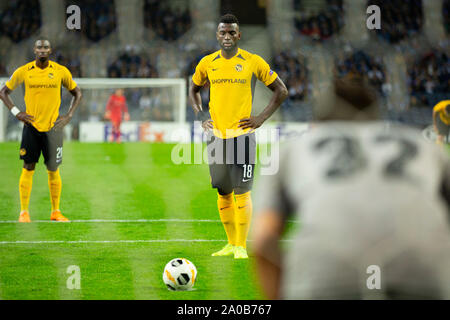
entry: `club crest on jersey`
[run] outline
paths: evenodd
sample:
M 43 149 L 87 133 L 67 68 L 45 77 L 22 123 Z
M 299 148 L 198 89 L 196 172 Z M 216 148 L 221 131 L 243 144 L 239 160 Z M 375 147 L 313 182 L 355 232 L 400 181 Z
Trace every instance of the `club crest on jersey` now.
M 26 149 L 25 148 L 21 148 L 19 152 L 20 156 L 25 156 L 26 154 Z
M 49 73 L 48 76 L 50 79 L 53 79 L 54 77 L 53 73 Z
M 243 66 L 241 64 L 237 64 L 235 67 L 236 71 L 241 72 L 243 70 Z

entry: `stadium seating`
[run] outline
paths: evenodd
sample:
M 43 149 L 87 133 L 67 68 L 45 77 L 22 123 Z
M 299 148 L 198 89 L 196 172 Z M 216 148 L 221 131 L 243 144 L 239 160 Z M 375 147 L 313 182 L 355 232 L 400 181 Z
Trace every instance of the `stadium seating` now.
M 17 43 L 28 38 L 40 28 L 41 24 L 41 9 L 39 0 L 12 0 L 8 2 L 8 6 L 0 14 L 0 35 L 8 37 L 14 42 Z
M 382 28 L 375 32 L 383 39 L 391 43 L 396 43 L 408 37 L 415 35 L 421 31 L 423 24 L 423 11 L 422 0 L 393 0 L 389 1 L 377 0 L 369 0 L 367 5 L 376 5 L 380 7 L 382 13 L 381 20 Z
M 102 39 L 114 31 L 117 25 L 115 10 L 114 1 L 106 0 L 72 0 L 70 1 L 66 1 L 67 6 L 75 4 L 81 8 L 82 20 L 86 22 L 81 24 L 81 32 L 90 40 L 96 42 Z

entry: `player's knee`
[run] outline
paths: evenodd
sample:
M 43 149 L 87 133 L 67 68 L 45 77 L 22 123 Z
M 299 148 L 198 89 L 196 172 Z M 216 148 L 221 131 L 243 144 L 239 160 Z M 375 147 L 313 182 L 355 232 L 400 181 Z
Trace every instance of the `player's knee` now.
M 237 187 L 233 189 L 235 190 L 234 191 L 235 195 L 239 195 L 244 194 L 250 191 L 250 188 L 246 187 Z
M 224 187 L 217 187 L 217 192 L 218 190 L 219 195 L 224 196 L 231 194 L 234 191 L 230 188 Z
M 52 164 L 46 164 L 47 170 L 53 172 L 57 171 L 58 169 L 58 165 Z
M 29 171 L 31 171 L 35 170 L 36 163 L 24 163 L 23 168 Z

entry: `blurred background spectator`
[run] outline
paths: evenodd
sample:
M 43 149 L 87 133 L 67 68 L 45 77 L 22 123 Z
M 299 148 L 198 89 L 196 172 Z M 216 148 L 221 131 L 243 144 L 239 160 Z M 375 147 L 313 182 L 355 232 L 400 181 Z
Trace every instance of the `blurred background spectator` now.
M 116 29 L 116 23 L 117 25 L 116 17 L 114 0 L 71 0 L 66 2 L 66 6 L 72 5 L 74 4 L 79 6 L 81 10 L 81 32 L 90 40 L 96 42 L 108 35 Z
M 306 101 L 312 89 L 312 85 L 308 77 L 308 69 L 306 68 L 307 60 L 296 50 L 286 51 L 275 53 L 272 64 L 273 68 L 286 85 L 289 93 L 288 98 L 283 103 L 281 107 L 282 119 L 288 121 L 297 121 L 305 117 L 304 111 L 308 108 L 302 102 Z
M 74 78 L 83 77 L 80 58 L 80 54 L 79 50 L 75 49 L 59 48 L 53 48 L 53 59 L 58 63 L 68 68 Z
M 300 34 L 308 36 L 317 41 L 325 40 L 338 33 L 344 24 L 343 15 L 343 0 L 326 0 L 326 9 L 321 10 L 316 14 L 309 14 L 303 10 L 302 4 L 302 0 L 293 0 L 294 9 L 297 13 L 297 16 L 294 20 L 295 26 Z
M 29 37 L 40 29 L 41 25 L 41 9 L 39 0 L 7 0 L 8 4 L 4 10 L 0 14 L 0 34 L 9 37 L 13 42 L 17 43 Z
M 450 15 L 449 17 L 450 9 L 450 0 L 443 0 L 443 7 L 442 11 L 443 17 L 444 28 L 447 34 L 450 34 Z
M 411 97 L 411 106 L 425 106 L 432 107 L 439 101 L 449 98 L 450 88 L 450 58 L 448 53 L 440 50 L 433 49 L 421 56 L 410 59 L 408 66 L 408 84 Z
M 184 2 L 185 6 L 172 8 L 169 1 L 151 0 L 145 0 L 144 5 L 144 23 L 147 28 L 151 28 L 160 38 L 166 41 L 172 41 L 176 40 L 188 30 L 191 26 L 191 17 L 188 6 L 189 5 L 188 1 Z
M 342 54 L 335 59 L 335 65 L 338 76 L 342 77 L 350 73 L 356 74 L 368 79 L 369 83 L 376 88 L 379 93 L 383 96 L 387 96 L 390 87 L 388 84 L 384 65 L 382 59 L 379 57 L 374 58 L 362 50 L 354 50 L 350 53 L 346 54 Z
M 107 75 L 111 78 L 155 78 L 160 76 L 155 66 L 156 64 L 156 58 L 154 52 L 138 53 L 138 50 L 132 46 L 127 46 L 124 50 L 107 65 Z
M 408 37 L 415 35 L 421 31 L 423 24 L 423 11 L 422 0 L 391 0 L 387 1 L 381 0 L 368 0 L 368 6 L 373 5 L 379 6 L 381 10 L 381 22 L 382 28 L 376 30 L 376 33 L 385 40 L 391 43 L 396 43 Z

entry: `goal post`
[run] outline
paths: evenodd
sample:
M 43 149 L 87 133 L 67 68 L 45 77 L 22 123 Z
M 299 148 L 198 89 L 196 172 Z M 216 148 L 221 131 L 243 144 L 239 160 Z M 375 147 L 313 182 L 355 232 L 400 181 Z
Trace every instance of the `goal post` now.
M 163 122 L 168 124 L 170 128 L 186 125 L 187 91 L 187 81 L 183 78 L 73 78 L 82 91 L 83 98 L 75 116 L 75 122 L 86 124 L 102 124 L 103 116 L 108 99 L 115 89 L 124 89 L 127 97 L 133 97 L 127 102 L 133 122 Z M 17 140 L 21 131 L 21 124 L 10 117 L 6 108 L 0 100 L 0 142 L 10 140 Z M 12 98 L 21 110 L 25 108 L 23 100 L 24 89 L 21 85 L 13 94 Z M 61 102 L 60 113 L 67 112 L 72 96 L 63 88 Z M 2 86 L 9 78 L 0 78 Z
M 74 80 L 81 89 L 109 89 L 124 88 L 122 89 L 131 88 L 157 88 L 170 87 L 174 88 L 175 107 L 176 113 L 175 122 L 182 123 L 186 123 L 186 107 L 187 87 L 186 80 L 182 78 L 150 78 L 146 79 L 138 78 L 130 78 L 132 79 L 124 78 L 74 78 Z

